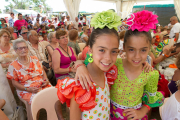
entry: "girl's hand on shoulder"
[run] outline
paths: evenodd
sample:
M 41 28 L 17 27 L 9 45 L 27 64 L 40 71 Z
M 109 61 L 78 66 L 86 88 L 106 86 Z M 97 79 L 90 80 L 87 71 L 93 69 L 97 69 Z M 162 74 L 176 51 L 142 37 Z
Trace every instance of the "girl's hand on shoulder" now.
M 153 67 L 147 62 L 146 62 L 144 63 L 143 64 L 143 68 L 142 68 L 147 74 L 149 71 L 153 71 Z
M 75 79 L 76 85 L 78 80 L 79 80 L 81 85 L 83 88 L 84 89 L 85 89 L 89 90 L 89 86 L 92 87 L 93 87 L 90 74 L 89 73 L 86 67 L 84 66 L 79 66 L 76 71 Z
M 127 110 L 124 110 L 125 115 L 126 114 L 127 119 L 134 120 L 141 119 L 146 115 L 146 111 L 139 110 L 131 109 L 126 109 Z

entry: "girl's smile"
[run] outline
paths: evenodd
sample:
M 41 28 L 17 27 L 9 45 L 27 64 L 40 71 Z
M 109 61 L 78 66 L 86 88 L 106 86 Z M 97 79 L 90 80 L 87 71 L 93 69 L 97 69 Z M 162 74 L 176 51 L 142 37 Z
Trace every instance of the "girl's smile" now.
M 96 39 L 96 40 L 92 48 L 90 48 L 90 53 L 92 53 L 92 56 L 94 60 L 92 64 L 94 64 L 103 71 L 108 71 L 111 66 L 116 62 L 117 56 L 119 50 L 118 49 L 119 42 L 118 41 L 117 36 L 116 36 L 112 34 L 105 34 L 100 36 Z
M 146 40 L 147 38 L 143 35 L 139 36 L 134 36 L 130 37 L 126 44 L 125 45 L 124 49 L 125 49 L 128 62 L 132 64 L 130 65 L 137 66 L 142 65 L 142 63 L 144 63 L 146 61 L 148 53 L 149 53 L 150 45 L 150 43 Z

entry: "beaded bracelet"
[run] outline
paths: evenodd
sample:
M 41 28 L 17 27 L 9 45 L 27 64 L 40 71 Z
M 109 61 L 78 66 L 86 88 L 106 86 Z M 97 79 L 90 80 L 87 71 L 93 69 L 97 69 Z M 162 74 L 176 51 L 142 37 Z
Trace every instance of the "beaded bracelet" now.
M 85 66 L 85 64 L 78 64 L 75 69 L 76 69 L 81 66 Z
M 150 109 L 150 106 L 149 106 L 145 104 L 143 106 L 147 107 L 150 112 L 151 107 Z

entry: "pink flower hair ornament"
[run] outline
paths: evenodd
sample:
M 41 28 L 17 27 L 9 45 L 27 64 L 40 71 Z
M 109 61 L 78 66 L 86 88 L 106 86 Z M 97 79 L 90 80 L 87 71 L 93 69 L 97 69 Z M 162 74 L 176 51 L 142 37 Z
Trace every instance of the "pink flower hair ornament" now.
M 135 13 L 131 14 L 131 18 L 127 19 L 127 24 L 129 25 L 129 29 L 131 29 L 133 31 L 136 29 L 141 32 L 144 31 L 148 32 L 150 29 L 156 29 L 156 25 L 158 22 L 157 17 L 158 19 L 158 16 L 153 14 L 152 12 L 145 10 Z

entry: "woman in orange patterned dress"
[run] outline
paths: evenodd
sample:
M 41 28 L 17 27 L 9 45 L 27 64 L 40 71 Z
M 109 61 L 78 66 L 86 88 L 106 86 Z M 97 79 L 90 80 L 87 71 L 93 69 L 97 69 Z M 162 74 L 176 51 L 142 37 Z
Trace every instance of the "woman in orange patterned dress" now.
M 17 91 L 18 96 L 29 103 L 29 109 L 31 108 L 30 105 L 34 96 L 36 95 L 36 93 L 44 89 L 45 88 L 52 86 L 50 85 L 44 70 L 41 63 L 39 61 L 37 57 L 33 56 L 28 57 L 28 47 L 26 41 L 22 39 L 17 39 L 17 40 L 13 42 L 13 47 L 18 56 L 18 58 L 12 62 L 9 66 L 7 76 L 8 79 L 12 80 L 12 82 Z M 33 116 L 28 116 L 31 117 Z

